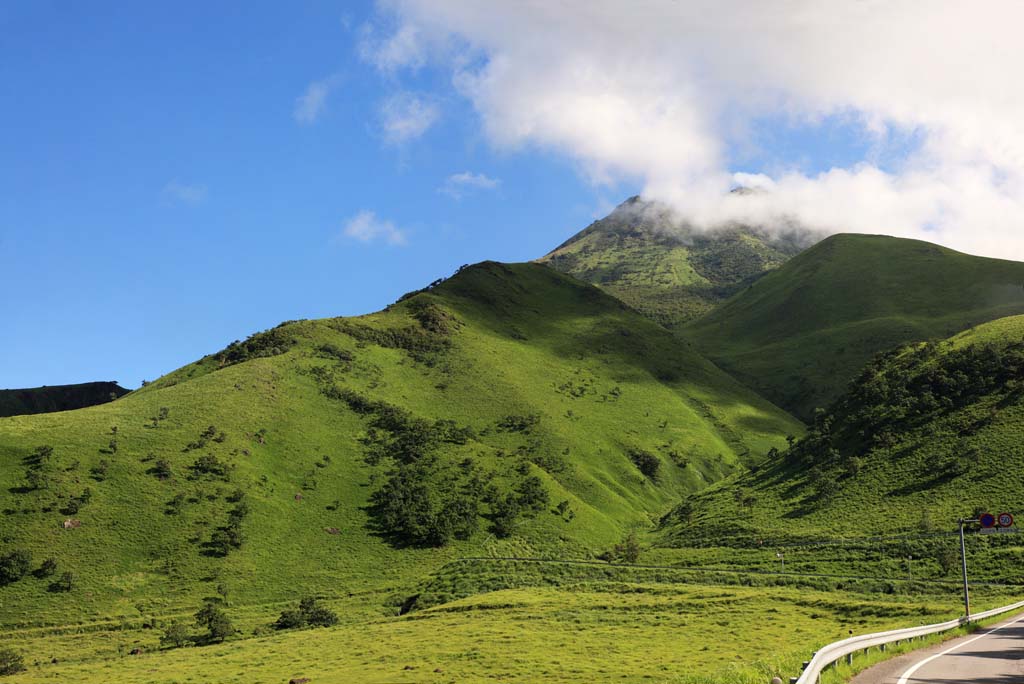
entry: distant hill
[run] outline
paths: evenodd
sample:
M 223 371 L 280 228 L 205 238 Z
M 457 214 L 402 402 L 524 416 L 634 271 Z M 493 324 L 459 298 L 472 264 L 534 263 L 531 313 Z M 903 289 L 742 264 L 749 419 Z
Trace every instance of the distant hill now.
M 937 343 L 917 343 L 875 358 L 826 412 L 819 414 L 807 435 L 782 454 L 749 472 L 694 495 L 664 521 L 671 544 L 757 545 L 804 539 L 832 539 L 882 534 L 913 535 L 935 531 L 953 532 L 958 518 L 982 511 L 1019 513 L 1024 510 L 1024 315 L 992 321 Z M 1019 541 L 989 542 L 986 561 L 972 560 L 979 575 L 1010 577 L 1022 581 Z M 869 562 L 877 557 L 877 548 L 854 556 Z M 834 547 L 822 553 L 834 560 L 841 555 Z
M 600 290 L 540 265 L 486 262 L 369 316 L 283 323 L 164 376 L 118 401 L 71 412 L 0 418 L 0 485 L 5 493 L 0 522 L 3 554 L 20 548 L 33 554 L 32 568 L 53 557 L 59 574 L 73 569 L 79 589 L 65 594 L 30 576 L 0 588 L 5 624 L 34 626 L 113 616 L 117 620 L 191 611 L 219 586 L 230 592 L 233 609 L 315 593 L 327 597 L 358 595 L 381 611 L 412 606 L 415 583 L 456 557 L 483 554 L 588 557 L 608 549 L 633 529 L 646 529 L 679 500 L 785 444 L 785 435 L 803 433 L 799 422 L 746 389 L 677 338 Z
M 876 353 L 911 341 L 940 339 L 985 321 L 1024 312 L 1024 263 L 967 255 L 926 242 L 882 236 L 842 234 L 829 237 L 747 287 L 706 316 L 689 324 L 681 333 L 693 340 L 716 364 L 764 396 L 808 422 L 817 407 L 826 408 Z
M 667 328 L 673 329 L 708 312 L 715 306 L 818 240 L 820 236 L 795 227 L 791 231 L 771 232 L 751 226 L 727 226 L 711 231 L 701 231 L 686 225 L 665 205 L 634 197 L 620 204 L 610 215 L 594 223 L 539 260 L 557 270 L 596 285 Z
M 121 387 L 115 382 L 92 382 L 80 384 L 48 386 L 33 388 L 0 390 L 0 417 L 44 413 L 77 409 L 108 402 L 126 394 L 130 391 Z

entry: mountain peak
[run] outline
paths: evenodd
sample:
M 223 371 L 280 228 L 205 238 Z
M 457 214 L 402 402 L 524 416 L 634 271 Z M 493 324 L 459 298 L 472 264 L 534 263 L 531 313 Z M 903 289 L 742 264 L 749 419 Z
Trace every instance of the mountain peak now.
M 707 231 L 699 229 L 686 221 L 669 205 L 635 195 L 620 203 L 609 215 L 593 223 L 539 260 L 557 270 L 597 285 L 666 327 L 673 328 L 702 315 L 722 301 L 815 242 L 820 236 L 800 229 L 781 234 L 752 226 L 731 224 Z

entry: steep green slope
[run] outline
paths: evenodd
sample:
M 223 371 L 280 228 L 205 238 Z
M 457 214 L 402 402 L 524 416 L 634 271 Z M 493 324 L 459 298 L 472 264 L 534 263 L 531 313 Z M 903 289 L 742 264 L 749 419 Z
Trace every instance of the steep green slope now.
M 46 386 L 35 388 L 0 390 L 0 417 L 72 410 L 109 402 L 129 392 L 114 382 L 93 382 L 69 385 Z
M 816 236 L 797 229 L 785 234 L 773 234 L 748 226 L 732 226 L 705 233 L 683 225 L 666 206 L 633 197 L 617 207 L 610 215 L 594 223 L 539 260 L 559 271 L 597 285 L 655 321 L 671 329 L 700 316 L 768 271 L 776 268 L 816 240 Z
M 369 317 L 289 322 L 180 369 L 115 402 L 78 411 L 0 419 L 0 483 L 5 491 L 0 519 L 0 556 L 21 549 L 31 552 L 33 571 L 48 557 L 57 561 L 53 576 L 26 576 L 0 588 L 0 619 L 6 626 L 62 623 L 110 616 L 131 619 L 186 610 L 221 587 L 235 606 L 256 606 L 315 592 L 326 597 L 366 596 L 370 605 L 399 607 L 419 580 L 455 557 L 482 553 L 584 555 L 605 550 L 633 528 L 644 528 L 679 499 L 784 443 L 784 435 L 801 431 L 799 423 L 751 393 L 668 333 L 597 289 L 536 264 L 483 263 Z M 66 571 L 73 572 L 71 592 L 55 581 Z
M 1024 263 L 971 256 L 921 241 L 866 235 L 833 235 L 756 282 L 705 317 L 690 324 L 683 333 L 722 368 L 775 403 L 809 421 L 816 407 L 826 407 L 874 354 L 911 341 L 943 338 L 982 322 L 1024 312 Z
M 696 494 L 665 519 L 664 537 L 670 546 L 727 545 L 760 549 L 761 562 L 778 563 L 773 552 L 778 543 L 830 540 L 816 556 L 809 545 L 798 550 L 812 564 L 825 558 L 839 563 L 848 574 L 852 563 L 861 572 L 876 574 L 888 564 L 906 577 L 909 559 L 920 559 L 916 575 L 950 576 L 957 571 L 955 539 L 928 535 L 955 531 L 957 519 L 981 511 L 1022 513 L 1024 502 L 1024 315 L 988 323 L 938 343 L 920 343 L 877 357 L 827 412 L 819 413 L 809 433 L 781 456 L 754 472 L 739 476 Z M 971 549 L 975 577 L 1021 581 L 1024 549 L 1011 534 L 993 538 L 975 537 Z M 837 540 L 869 537 L 879 534 L 901 535 L 893 545 L 874 538 L 855 546 Z

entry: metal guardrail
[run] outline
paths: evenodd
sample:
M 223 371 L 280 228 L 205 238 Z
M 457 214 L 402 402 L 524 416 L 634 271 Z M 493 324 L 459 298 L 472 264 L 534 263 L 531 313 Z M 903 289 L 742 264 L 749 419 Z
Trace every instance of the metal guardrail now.
M 1024 608 L 1024 600 L 1010 605 L 970 615 L 970 619 L 963 617 L 941 623 L 851 637 L 847 639 L 829 644 L 818 650 L 807 664 L 801 676 L 790 678 L 791 684 L 817 684 L 822 671 L 831 664 L 858 651 L 895 642 L 942 632 L 956 628 L 969 622 L 987 618 Z

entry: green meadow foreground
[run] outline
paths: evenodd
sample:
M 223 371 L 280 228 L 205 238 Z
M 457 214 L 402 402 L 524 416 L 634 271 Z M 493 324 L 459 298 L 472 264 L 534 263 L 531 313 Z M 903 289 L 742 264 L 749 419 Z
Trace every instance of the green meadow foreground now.
M 87 635 L 28 636 L 10 635 L 1 643 L 23 645 L 43 659 L 61 658 L 76 640 L 87 639 L 121 645 L 123 654 L 98 661 L 43 663 L 16 679 L 20 682 L 103 682 L 168 684 L 194 682 L 278 683 L 305 676 L 311 683 L 531 681 L 560 682 L 727 682 L 764 684 L 771 676 L 793 674 L 816 646 L 847 636 L 848 631 L 863 632 L 947 619 L 957 613 L 958 596 L 907 598 L 797 589 L 605 582 L 593 582 L 570 588 L 538 587 L 497 591 L 431 608 L 403 617 L 363 619 L 331 628 L 259 637 L 217 645 L 148 653 L 156 645 L 153 631 L 104 632 Z M 999 604 L 1002 597 L 991 595 L 977 598 L 979 606 Z M 126 655 L 128 647 L 148 649 L 140 655 Z

